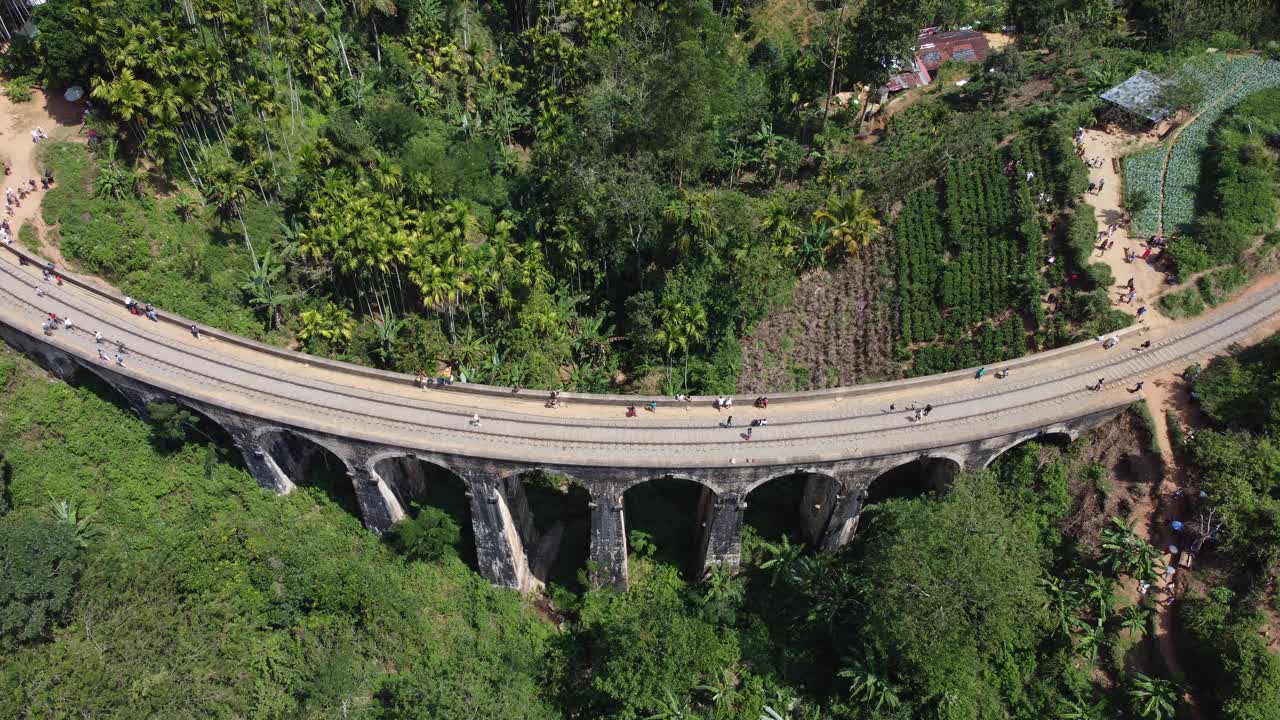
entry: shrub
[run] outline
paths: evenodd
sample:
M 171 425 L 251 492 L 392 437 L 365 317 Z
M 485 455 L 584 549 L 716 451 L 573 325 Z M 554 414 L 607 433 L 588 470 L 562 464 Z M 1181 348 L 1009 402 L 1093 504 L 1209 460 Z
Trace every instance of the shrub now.
M 1227 31 L 1215 31 L 1209 37 L 1208 42 L 1210 46 L 1220 49 L 1227 50 L 1241 50 L 1249 48 L 1246 40 L 1231 32 Z
M 1187 438 L 1186 431 L 1182 424 L 1181 420 L 1173 410 L 1165 410 L 1166 424 L 1171 446 L 1175 453 L 1180 453 L 1185 449 Z
M 20 77 L 9 81 L 5 86 L 5 92 L 9 99 L 16 103 L 23 103 L 30 102 L 33 98 L 33 94 L 30 81 L 25 78 Z
M 1126 188 L 1123 199 L 1123 203 L 1124 207 L 1131 217 L 1141 214 L 1151 207 L 1152 198 L 1150 193 L 1147 189 L 1137 188 Z
M 1149 450 L 1152 455 L 1158 458 L 1163 455 L 1158 442 L 1158 431 L 1150 408 L 1145 400 L 1141 400 L 1131 406 L 1132 410 L 1147 433 L 1149 445 Z
M 413 560 L 432 561 L 437 560 L 456 550 L 461 538 L 461 531 L 455 520 L 444 510 L 429 506 L 418 507 L 417 517 L 406 519 L 393 526 L 388 539 L 393 546 L 408 559 Z
M 1216 306 L 1229 298 L 1230 294 L 1244 285 L 1248 280 L 1248 273 L 1241 267 L 1233 265 L 1215 270 L 1199 278 L 1197 285 L 1199 291 L 1204 301 L 1210 306 Z
M 1225 219 L 1216 215 L 1207 215 L 1198 222 L 1194 232 L 1195 238 L 1204 249 L 1213 264 L 1223 264 L 1236 262 L 1241 256 L 1249 243 L 1248 227 L 1240 221 Z
M 1171 318 L 1176 319 L 1195 316 L 1204 312 L 1205 306 L 1200 294 L 1195 288 L 1186 288 L 1168 294 L 1160 298 L 1159 305 L 1162 312 Z
M 1168 254 L 1174 262 L 1180 275 L 1187 276 L 1205 270 L 1211 267 L 1213 263 L 1208 253 L 1202 245 L 1189 237 L 1179 237 L 1170 242 L 1168 248 Z
M 1087 274 L 1094 287 L 1106 289 L 1115 283 L 1114 275 L 1110 265 L 1103 263 L 1091 263 L 1087 269 Z
M 81 552 L 72 527 L 66 524 L 23 514 L 13 514 L 0 519 L 0 647 L 9 648 L 47 636 L 52 625 L 61 619 L 67 609 L 83 566 L 80 557 Z

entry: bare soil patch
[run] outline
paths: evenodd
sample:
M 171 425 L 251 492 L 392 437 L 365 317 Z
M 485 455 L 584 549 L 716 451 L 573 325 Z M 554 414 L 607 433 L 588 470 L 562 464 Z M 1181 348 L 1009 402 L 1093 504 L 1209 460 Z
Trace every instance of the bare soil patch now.
M 744 393 L 822 388 L 896 377 L 899 369 L 893 355 L 897 324 L 895 283 L 889 269 L 889 244 L 877 242 L 858 258 L 834 270 L 816 269 L 800 278 L 791 303 L 770 313 L 742 342 L 743 364 L 737 389 Z
M 1100 555 L 1100 534 L 1111 516 L 1143 523 L 1143 508 L 1149 508 L 1162 478 L 1162 462 L 1150 450 L 1150 439 L 1146 428 L 1132 412 L 1127 412 L 1086 437 L 1079 458 L 1084 465 L 1098 463 L 1106 470 L 1101 480 L 1091 485 L 1077 487 L 1074 512 L 1067 518 L 1064 531 L 1077 540 L 1083 552 L 1095 556 Z

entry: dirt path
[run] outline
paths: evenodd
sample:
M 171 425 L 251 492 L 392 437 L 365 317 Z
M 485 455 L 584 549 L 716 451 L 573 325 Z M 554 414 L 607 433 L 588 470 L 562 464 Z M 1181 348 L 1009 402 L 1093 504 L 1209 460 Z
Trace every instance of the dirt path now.
M 1153 421 L 1154 441 L 1160 451 L 1163 465 L 1157 482 L 1150 492 L 1138 497 L 1132 517 L 1138 518 L 1137 533 L 1163 551 L 1166 564 L 1175 565 L 1177 560 L 1167 549 L 1177 541 L 1172 537 L 1165 503 L 1185 481 L 1185 469 L 1177 463 L 1169 436 L 1166 410 L 1173 410 L 1187 426 L 1198 420 L 1188 402 L 1180 379 L 1170 371 L 1148 379 L 1143 394 Z M 1169 325 L 1172 321 L 1159 312 L 1156 301 L 1167 289 L 1166 276 L 1144 260 L 1124 262 L 1125 249 L 1141 255 L 1147 246 L 1142 239 L 1130 237 L 1127 228 L 1119 227 L 1112 236 L 1116 246 L 1108 251 L 1095 251 L 1094 259 L 1107 263 L 1118 283 L 1111 293 L 1114 306 L 1134 316 L 1138 307 L 1148 307 L 1141 321 L 1150 328 Z M 1135 146 L 1153 143 L 1149 136 L 1113 135 L 1101 130 L 1086 130 L 1083 141 L 1086 159 L 1102 158 L 1101 168 L 1090 168 L 1090 181 L 1104 184 L 1101 191 L 1084 195 L 1086 203 L 1094 208 L 1099 230 L 1121 221 L 1123 184 L 1112 160 L 1132 151 Z M 1157 652 L 1169 676 L 1185 678 L 1174 633 L 1175 605 L 1158 604 L 1153 638 Z M 1203 717 L 1194 696 L 1187 692 L 1183 700 L 1192 719 Z M 1136 583 L 1129 581 L 1123 585 L 1122 594 L 1133 603 L 1139 599 Z M 1123 303 L 1128 278 L 1133 278 L 1136 294 L 1133 303 Z
M 80 106 L 64 101 L 58 93 L 48 97 L 41 90 L 33 90 L 33 99 L 25 103 L 16 103 L 0 93 L 0 118 L 6 119 L 0 126 L 0 158 L 12 171 L 4 180 L 5 186 L 16 189 L 18 185 L 31 179 L 37 179 L 35 195 L 29 194 L 9 219 L 11 230 L 10 237 L 16 241 L 22 226 L 29 224 L 33 226 L 40 240 L 38 252 L 60 264 L 65 265 L 59 249 L 48 242 L 40 213 L 40 203 L 44 191 L 39 187 L 36 154 L 39 147 L 33 140 L 31 133 L 37 127 L 44 129 L 50 140 L 78 141 L 84 139 L 79 135 L 81 112 Z
M 1114 307 L 1134 316 L 1139 307 L 1145 306 L 1147 310 L 1142 321 L 1149 326 L 1167 325 L 1170 320 L 1159 313 L 1156 301 L 1167 285 L 1165 276 L 1150 263 L 1139 259 L 1132 262 L 1124 262 L 1125 250 L 1133 251 L 1140 257 L 1147 247 L 1143 239 L 1130 237 L 1128 230 L 1122 226 L 1111 236 L 1116 246 L 1106 251 L 1094 250 L 1093 259 L 1109 265 L 1118 284 L 1110 292 Z M 1103 160 L 1101 168 L 1089 168 L 1090 181 L 1103 184 L 1101 192 L 1084 194 L 1085 202 L 1094 208 L 1099 230 L 1105 230 L 1109 225 L 1120 223 L 1122 216 L 1122 177 L 1113 166 L 1113 160 L 1129 152 L 1136 146 L 1144 143 L 1143 139 L 1133 135 L 1111 135 L 1102 130 L 1090 129 L 1085 131 L 1084 142 L 1086 160 L 1097 157 Z M 1130 277 L 1134 279 L 1136 295 L 1132 303 L 1121 302 L 1127 291 L 1125 287 Z

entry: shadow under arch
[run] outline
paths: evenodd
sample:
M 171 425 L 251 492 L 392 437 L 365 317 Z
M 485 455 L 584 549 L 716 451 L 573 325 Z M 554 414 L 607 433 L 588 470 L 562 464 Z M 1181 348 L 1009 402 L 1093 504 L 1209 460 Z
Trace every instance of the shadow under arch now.
M 988 468 L 1012 451 L 1032 442 L 1057 445 L 1061 448 L 1067 447 L 1074 439 L 1071 433 L 1065 430 L 1050 429 L 1024 434 L 995 452 L 986 462 L 983 467 Z
M 792 471 L 772 476 L 750 487 L 745 496 L 747 506 L 743 518 L 744 525 L 750 526 L 761 539 L 776 541 L 785 537 L 790 541 L 814 545 L 819 542 L 831 510 L 827 496 L 833 494 L 835 479 L 831 474 L 810 469 L 800 468 Z
M 937 455 L 923 455 L 914 459 L 898 465 L 880 474 L 871 482 L 866 491 L 862 506 L 893 499 L 914 497 L 945 492 L 962 469 L 961 463 L 953 458 Z
M 265 456 L 283 476 L 299 489 L 316 492 L 358 519 L 362 516 L 346 463 L 334 452 L 321 443 L 308 436 L 286 428 L 274 428 L 257 433 L 256 439 Z
M 371 459 L 371 468 L 391 491 L 406 513 L 407 519 L 416 519 L 424 508 L 432 508 L 448 515 L 459 528 L 459 543 L 456 549 L 462 562 L 474 571 L 479 571 L 468 489 L 460 475 L 450 468 L 412 454 L 401 453 L 380 456 Z
M 628 486 L 623 492 L 628 554 L 651 555 L 656 561 L 674 566 L 689 580 L 701 579 L 705 539 L 704 518 L 710 517 L 717 493 L 710 484 L 689 475 L 669 474 L 646 479 Z
M 180 397 L 154 400 L 148 404 L 148 411 L 152 416 L 152 422 L 156 421 L 155 414 L 151 405 L 158 403 L 162 404 L 166 403 L 174 405 L 180 410 L 189 412 L 197 421 L 187 428 L 187 442 L 212 443 L 221 450 L 225 459 L 243 465 L 242 458 L 238 452 L 230 452 L 234 447 L 234 437 L 218 418 L 208 413 L 202 406 Z
M 575 590 L 585 590 L 578 573 L 586 568 L 590 553 L 591 531 L 591 497 L 587 489 L 571 475 L 542 468 L 532 468 L 508 473 L 499 479 L 519 533 L 531 574 L 545 584 L 555 584 Z

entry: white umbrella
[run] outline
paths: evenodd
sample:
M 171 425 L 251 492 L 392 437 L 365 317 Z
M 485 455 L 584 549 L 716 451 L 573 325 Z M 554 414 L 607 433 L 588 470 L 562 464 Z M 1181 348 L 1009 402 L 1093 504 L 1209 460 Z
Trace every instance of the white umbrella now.
M 77 85 L 69 87 L 64 93 L 64 99 L 69 102 L 76 102 L 84 96 L 84 91 L 82 87 Z

